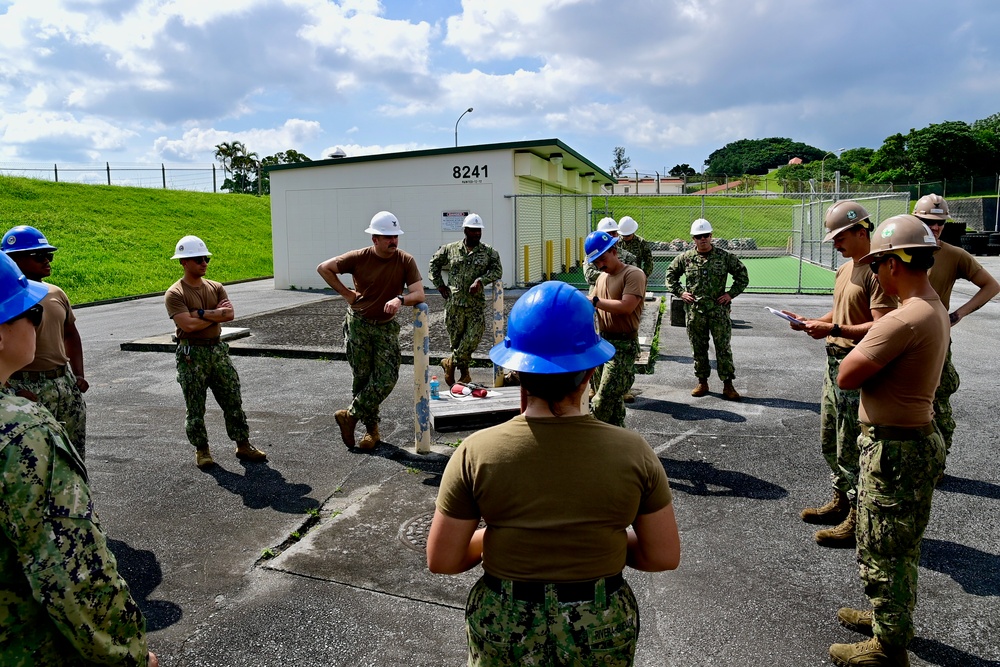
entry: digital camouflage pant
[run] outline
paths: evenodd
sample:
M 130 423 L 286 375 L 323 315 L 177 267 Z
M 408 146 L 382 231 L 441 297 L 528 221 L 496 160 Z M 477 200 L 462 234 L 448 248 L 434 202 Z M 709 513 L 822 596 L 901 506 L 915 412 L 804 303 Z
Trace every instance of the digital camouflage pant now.
M 222 411 L 228 437 L 236 443 L 249 440 L 249 429 L 246 416 L 242 407 L 241 388 L 238 374 L 230 359 L 226 342 L 210 346 L 195 346 L 179 345 L 176 352 L 177 380 L 182 389 L 186 405 L 185 431 L 192 445 L 201 450 L 209 445 L 205 419 L 207 392 L 210 388 Z
M 595 395 L 591 402 L 593 415 L 602 422 L 624 427 L 626 412 L 624 397 L 631 387 L 635 377 L 634 363 L 639 354 L 639 345 L 637 340 L 613 340 L 609 341 L 616 349 L 614 357 L 602 366 L 598 366 L 592 378 Z
M 840 363 L 847 350 L 837 350 L 837 356 L 827 355 L 827 362 L 820 413 L 820 437 L 822 454 L 831 470 L 831 481 L 834 488 L 846 494 L 853 504 L 856 500 L 860 452 L 858 446 L 858 438 L 860 434 L 860 425 L 858 418 L 860 390 L 844 390 L 839 388 L 837 384 Z
M 714 304 L 704 307 L 699 301 L 694 304 L 685 304 L 687 333 L 692 346 L 694 365 L 694 373 L 697 378 L 707 380 L 712 372 L 708 356 L 710 334 L 715 346 L 718 376 L 723 381 L 735 379 L 735 370 L 731 348 L 732 325 L 729 306 L 721 306 Z
M 606 597 L 602 581 L 597 584 L 594 601 L 559 603 L 553 586 L 548 586 L 545 602 L 527 602 L 514 599 L 508 594 L 494 592 L 480 579 L 470 593 L 466 608 L 466 627 L 469 649 L 467 664 L 471 667 L 594 665 L 615 667 L 632 665 L 639 631 L 639 616 L 637 602 L 627 582 L 612 595 Z M 505 592 L 510 582 L 504 582 Z
M 401 357 L 399 339 L 400 325 L 395 318 L 383 324 L 377 324 L 359 317 L 348 311 L 344 326 L 347 360 L 353 372 L 352 399 L 348 412 L 366 426 L 376 426 L 379 422 L 379 411 L 381 403 L 389 396 L 397 382 Z
M 945 450 L 940 434 L 936 433 L 911 440 L 876 439 L 862 434 L 860 439 L 861 465 L 858 494 L 857 536 L 857 556 L 861 579 L 874 611 L 873 632 L 880 640 L 892 646 L 905 647 L 914 635 L 912 612 L 915 606 L 921 541 L 930 516 L 932 496 L 936 482 L 944 472 Z
M 933 408 L 935 416 L 934 420 L 942 436 L 946 451 L 949 452 L 952 444 L 953 434 L 956 428 L 956 423 L 953 416 L 950 398 L 960 387 L 960 378 L 953 364 L 950 343 L 942 371 L 940 382 L 934 397 Z
M 53 378 L 45 378 L 29 379 L 16 374 L 10 378 L 9 384 L 14 392 L 25 390 L 37 395 L 39 403 L 45 407 L 64 427 L 71 441 L 76 448 L 81 458 L 85 460 L 86 438 L 86 405 L 84 398 L 77 385 L 77 378 L 67 364 L 64 376 Z
M 452 360 L 456 368 L 468 368 L 472 361 L 473 354 L 478 347 L 485 331 L 484 302 L 471 305 L 455 305 L 454 298 L 446 300 L 445 313 L 445 322 L 452 349 Z

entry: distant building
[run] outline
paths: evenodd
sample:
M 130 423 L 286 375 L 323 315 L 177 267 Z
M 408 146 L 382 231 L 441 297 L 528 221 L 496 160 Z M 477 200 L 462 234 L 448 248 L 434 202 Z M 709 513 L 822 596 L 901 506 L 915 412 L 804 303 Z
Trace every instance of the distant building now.
M 635 176 L 618 178 L 616 183 L 604 186 L 605 191 L 609 194 L 684 194 L 685 179 L 681 178 L 654 175 L 653 176 L 638 174 L 638 181 Z
M 803 164 L 803 160 L 801 158 L 797 157 L 792 157 L 788 162 L 789 165 L 794 165 Z

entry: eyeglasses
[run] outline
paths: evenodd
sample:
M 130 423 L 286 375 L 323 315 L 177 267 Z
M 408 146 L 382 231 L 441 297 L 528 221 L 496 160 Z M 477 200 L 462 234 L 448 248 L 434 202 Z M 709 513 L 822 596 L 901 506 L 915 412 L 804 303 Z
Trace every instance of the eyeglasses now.
M 703 234 L 693 235 L 692 239 L 699 240 L 708 238 L 712 235 L 710 233 L 707 233 Z
M 210 257 L 206 256 L 201 256 L 197 257 L 193 257 L 189 258 L 189 259 L 199 264 L 203 263 L 207 265 L 210 261 Z
M 36 261 L 41 262 L 50 262 L 54 259 L 54 255 L 52 251 L 34 251 L 32 252 L 25 253 L 26 256 Z
M 43 312 L 43 307 L 39 304 L 35 304 L 20 314 L 8 320 L 7 324 L 12 324 L 22 318 L 27 318 L 36 329 L 39 326 L 42 320 Z
M 889 256 L 883 256 L 872 260 L 869 265 L 872 272 L 877 274 L 880 266 L 889 259 Z

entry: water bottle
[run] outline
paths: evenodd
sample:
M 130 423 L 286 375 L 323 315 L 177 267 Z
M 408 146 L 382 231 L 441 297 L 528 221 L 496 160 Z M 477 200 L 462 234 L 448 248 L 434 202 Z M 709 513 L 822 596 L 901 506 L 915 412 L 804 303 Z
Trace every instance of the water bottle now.
M 436 375 L 433 375 L 430 380 L 430 398 L 433 400 L 440 400 L 440 396 L 439 389 L 440 384 Z

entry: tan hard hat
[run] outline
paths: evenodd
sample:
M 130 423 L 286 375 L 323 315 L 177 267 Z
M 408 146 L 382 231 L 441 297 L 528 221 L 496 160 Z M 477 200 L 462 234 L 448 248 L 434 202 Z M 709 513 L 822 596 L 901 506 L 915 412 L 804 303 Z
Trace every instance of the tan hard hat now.
M 939 249 L 936 238 L 928 226 L 913 215 L 897 215 L 886 219 L 873 231 L 870 248 L 870 253 L 861 259 L 859 263 L 868 264 L 875 258 L 890 254 L 896 254 L 902 261 L 910 263 L 911 257 L 907 250 L 914 249 L 928 249 L 935 251 Z
M 839 233 L 857 225 L 862 225 L 867 229 L 871 229 L 870 216 L 866 209 L 855 201 L 843 200 L 836 203 L 828 209 L 825 218 L 825 227 L 828 232 L 824 238 L 823 242 L 831 242 Z M 870 220 L 866 225 L 865 220 Z
M 924 196 L 919 199 L 914 206 L 913 215 L 922 218 L 945 221 L 950 217 L 948 205 L 946 201 L 942 196 L 933 193 Z

